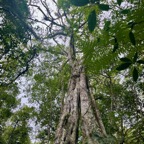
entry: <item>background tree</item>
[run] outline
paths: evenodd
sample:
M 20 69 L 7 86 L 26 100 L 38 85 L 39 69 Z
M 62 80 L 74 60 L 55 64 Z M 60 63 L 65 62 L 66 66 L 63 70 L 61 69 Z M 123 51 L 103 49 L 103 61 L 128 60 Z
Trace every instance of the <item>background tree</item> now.
M 13 4 L 18 5 L 18 2 L 13 0 L 10 4 L 4 5 L 6 1 L 1 1 L 2 15 L 10 15 L 20 24 L 23 30 L 24 38 L 22 39 L 16 34 L 17 26 L 12 20 L 7 18 L 13 25 L 7 30 L 10 34 L 14 26 L 14 36 L 12 32 L 11 36 L 17 39 L 16 45 L 8 54 L 4 52 L 8 47 L 9 41 L 12 42 L 12 39 L 5 41 L 8 36 L 2 38 L 2 66 L 1 70 L 2 76 L 1 83 L 10 83 L 30 69 L 30 63 L 37 54 L 40 53 L 39 58 L 45 62 L 45 59 L 54 61 L 58 58 L 60 61 L 56 63 L 43 64 L 48 68 L 49 65 L 50 75 L 46 73 L 45 67 L 40 71 L 34 71 L 33 75 L 35 80 L 31 100 L 36 101 L 39 105 L 38 112 L 34 114 L 44 130 L 51 130 L 48 134 L 47 141 L 53 142 L 53 136 L 48 135 L 54 133 L 58 117 L 53 115 L 54 121 L 50 119 L 52 111 L 60 111 L 59 105 L 59 101 L 62 101 L 61 116 L 56 134 L 55 143 L 102 143 L 119 143 L 128 142 L 141 143 L 143 139 L 143 130 L 141 129 L 143 120 L 142 116 L 143 110 L 140 104 L 140 94 L 143 89 L 142 86 L 141 77 L 138 78 L 139 73 L 142 73 L 143 55 L 143 14 L 143 2 L 135 3 L 135 1 L 127 2 L 119 1 L 115 2 L 99 1 L 86 1 L 88 0 L 79 1 L 71 0 L 71 2 L 63 0 L 56 1 L 52 0 L 52 3 L 47 3 L 47 1 L 29 1 L 28 5 L 31 9 L 29 15 L 20 12 L 20 9 L 16 7 L 16 11 L 12 9 Z M 121 78 L 130 77 L 129 72 L 132 72 L 133 80 L 138 81 L 137 85 L 131 81 L 131 79 L 120 81 L 115 69 L 120 71 L 128 68 L 132 68 L 120 73 L 125 75 Z M 113 134 L 114 138 L 108 136 L 104 138 L 103 136 L 106 135 L 98 110 L 95 103 L 95 99 L 102 112 L 102 118 L 109 136 Z M 110 18 L 100 19 L 104 11 L 110 11 Z M 32 40 L 32 36 L 43 41 L 43 46 Z M 48 41 L 53 38 L 54 46 L 50 47 Z M 28 17 L 28 22 L 22 20 L 20 15 Z M 47 127 L 51 121 L 54 126 L 54 130 Z M 38 9 L 41 13 L 41 17 L 37 17 L 35 13 Z M 59 67 L 67 66 L 58 75 Z M 43 115 L 47 108 L 51 108 L 47 115 Z M 56 89 L 55 86 L 60 82 L 64 83 Z M 36 33 L 41 34 L 41 39 L 33 30 L 37 29 Z M 34 65 L 38 65 L 41 63 L 35 60 Z M 34 29 L 28 26 L 33 23 Z M 58 110 L 54 108 L 54 104 L 58 106 Z M 36 24 L 41 23 L 41 28 Z M 21 7 L 25 4 L 23 0 Z M 13 52 L 16 56 L 12 58 Z M 49 9 L 53 5 L 53 10 Z M 14 63 L 14 67 L 9 66 Z M 91 85 L 97 81 L 96 85 Z M 27 43 L 32 41 L 31 45 Z M 40 85 L 35 83 L 39 81 Z M 46 76 L 45 80 L 42 75 Z M 1 33 L 5 36 L 5 32 Z M 67 81 L 69 77 L 69 85 Z M 40 90 L 44 90 L 43 94 Z M 79 7 L 72 6 L 73 4 Z M 40 50 L 45 50 L 44 53 Z M 63 74 L 66 77 L 62 78 Z M 55 73 L 54 76 L 50 74 Z M 44 88 L 46 84 L 47 89 Z M 5 25 L 2 26 L 3 30 Z M 26 43 L 24 40 L 26 37 Z M 64 97 L 61 97 L 62 93 Z
M 2 0 L 0 3 L 1 26 L 0 29 L 1 36 L 0 37 L 1 41 L 0 42 L 1 47 L 0 50 L 0 66 L 1 74 L 0 72 L 1 77 L 0 81 L 1 85 L 5 85 L 11 83 L 16 80 L 19 76 L 23 74 L 28 70 L 29 64 L 35 56 L 36 54 L 35 48 L 32 46 L 35 44 L 31 44 L 30 39 L 31 41 L 31 34 L 37 37 L 35 33 L 32 29 L 28 24 L 28 20 L 27 19 L 30 13 L 27 4 L 25 0 L 19 1 L 14 0 L 10 1 L 6 0 Z

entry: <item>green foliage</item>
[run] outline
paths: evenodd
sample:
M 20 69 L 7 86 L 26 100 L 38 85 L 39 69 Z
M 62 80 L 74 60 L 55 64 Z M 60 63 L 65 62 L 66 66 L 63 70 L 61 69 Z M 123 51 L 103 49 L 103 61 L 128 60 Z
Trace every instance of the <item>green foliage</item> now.
M 17 106 L 18 102 L 16 99 L 15 95 L 19 94 L 18 93 L 18 91 L 16 85 L 14 85 L 10 87 L 2 87 L 1 85 L 0 90 L 1 91 L 0 98 L 0 114 L 1 112 L 0 119 L 0 124 L 4 124 L 8 119 L 9 118 L 11 117 L 12 113 L 12 109 L 13 109 Z
M 20 125 L 22 126 L 17 126 L 15 129 L 12 127 L 11 126 L 7 127 L 7 128 L 3 134 L 4 136 L 5 141 L 9 142 L 11 144 L 17 144 L 15 143 L 24 144 L 31 144 L 28 132 L 28 128 L 25 127 L 25 125 Z
M 95 94 L 95 98 L 99 106 L 101 113 L 102 118 L 105 125 L 106 130 L 108 134 L 108 139 L 114 140 L 110 142 L 110 141 L 107 140 L 101 143 L 118 143 L 122 142 L 129 143 L 134 143 L 134 144 L 138 143 L 138 140 L 141 144 L 143 138 L 142 138 L 144 134 L 142 128 L 143 130 L 142 122 L 143 124 L 143 114 L 141 105 L 139 102 L 140 100 L 139 93 L 132 89 L 132 87 L 137 89 L 139 87 L 133 85 L 133 83 L 130 79 L 120 84 L 118 78 L 114 77 L 114 73 L 108 72 L 108 69 L 107 72 L 104 72 L 100 75 L 94 78 L 93 76 L 93 81 L 91 81 L 91 85 Z M 99 140 L 102 141 L 103 139 L 99 137 Z M 139 135 L 138 133 L 139 130 Z
M 135 63 L 137 61 L 138 57 L 138 53 L 136 52 L 133 58 L 133 62 Z
M 144 60 L 138 60 L 137 63 L 142 64 L 144 64 Z
M 70 0 L 73 5 L 78 6 L 83 6 L 88 4 L 89 2 L 89 0 Z
M 43 143 L 48 141 L 51 143 L 55 142 L 54 141 L 56 128 L 59 120 L 60 112 L 64 97 L 65 94 L 67 90 L 67 86 L 68 84 L 67 82 L 70 76 L 69 74 L 70 72 L 70 68 L 65 59 L 63 55 L 61 55 L 61 47 L 57 46 L 53 46 L 45 47 L 41 46 L 41 56 L 45 59 L 38 64 L 38 67 L 36 63 L 34 64 L 32 72 L 30 76 L 29 77 L 31 82 L 30 86 L 27 87 L 27 95 L 29 99 L 30 103 L 36 105 L 34 112 L 34 114 L 35 120 L 33 121 L 36 126 L 39 125 L 41 129 L 38 129 L 38 133 L 35 137 L 36 140 L 40 141 L 40 143 Z M 64 61 L 63 63 L 61 62 Z M 30 77 L 32 76 L 33 78 Z
M 144 24 L 143 21 L 144 18 L 142 14 L 144 11 L 143 7 L 143 3 L 140 3 L 138 8 L 137 5 L 139 4 L 133 4 L 136 5 L 131 8 L 128 6 L 125 8 L 119 8 L 115 11 L 114 7 L 117 7 L 117 4 L 113 3 L 114 4 L 111 9 L 112 10 L 112 14 L 111 18 L 103 20 L 104 24 L 103 30 L 98 28 L 99 27 L 95 27 L 95 31 L 93 33 L 91 37 L 94 37 L 94 39 L 88 39 L 86 36 L 85 40 L 87 40 L 87 44 L 83 44 L 84 46 L 82 49 L 85 54 L 85 63 L 88 68 L 91 71 L 95 71 L 96 73 L 100 70 L 107 68 L 108 68 L 108 65 L 113 65 L 118 70 L 124 70 L 128 68 L 130 73 L 133 73 L 133 67 L 136 67 L 137 70 L 139 70 L 139 75 L 142 71 L 142 65 L 139 65 L 138 64 L 140 59 L 142 60 L 143 56 L 142 57 L 143 49 L 143 38 L 140 32 Z M 126 62 L 127 61 L 120 59 L 121 55 L 124 55 L 125 59 L 129 57 L 129 61 Z M 117 1 L 118 5 L 120 6 L 123 1 Z M 119 60 L 123 62 L 125 62 L 119 65 Z M 98 68 L 94 70 L 95 66 L 96 67 Z M 99 12 L 96 16 L 98 17 Z M 94 6 L 97 7 L 97 4 Z M 101 63 L 102 65 L 98 64 Z M 111 7 L 111 5 L 108 6 Z M 113 52 L 113 54 L 110 53 Z
M 58 6 L 59 8 L 64 10 L 67 11 L 68 11 L 68 10 L 70 7 L 70 1 L 68 0 L 58 0 Z
M 113 52 L 117 52 L 116 51 L 119 47 L 118 42 L 116 36 L 114 39 L 114 45 Z
M 125 10 L 121 10 L 120 13 L 126 15 L 124 14 L 128 14 L 130 11 L 130 9 L 123 9 Z
M 97 19 L 96 21 L 96 13 L 94 9 L 93 12 L 92 10 L 88 18 L 88 27 L 90 32 L 93 32 L 94 28 L 95 29 L 97 21 L 96 23 Z
M 136 44 L 135 37 L 132 31 L 130 31 L 129 36 L 131 42 L 135 47 Z
M 129 63 L 133 63 L 132 62 L 129 58 L 123 57 L 125 58 L 121 58 L 119 59 L 123 62 Z
M 138 71 L 134 66 L 133 73 L 133 80 L 136 81 L 137 81 L 138 77 Z
M 5 144 L 14 144 L 18 143 L 23 144 L 30 144 L 29 131 L 31 130 L 27 127 L 27 123 L 30 117 L 30 112 L 32 112 L 32 109 L 27 107 L 22 108 L 24 109 L 19 109 L 18 111 L 14 110 L 18 107 L 19 101 L 16 97 L 18 94 L 18 88 L 16 84 L 14 84 L 6 87 L 2 86 L 0 88 L 1 93 L 0 96 L 0 143 Z
M 26 27 L 26 21 L 28 17 L 29 13 L 28 7 L 27 5 L 27 1 L 23 0 L 20 1 L 16 0 L 10 0 L 12 1 L 6 0 L 1 0 L 0 3 L 1 9 L 0 13 L 1 17 L 0 38 L 0 43 L 1 47 L 0 52 L 0 72 L 1 70 L 0 77 L 1 75 L 0 81 L 0 85 L 5 85 L 14 81 L 20 75 L 24 74 L 27 69 L 28 66 L 31 58 L 35 55 L 32 49 L 28 51 L 27 43 L 30 39 L 30 35 L 28 31 L 28 24 Z
M 77 59 L 82 59 L 88 76 L 90 76 L 90 80 L 91 88 L 101 112 L 103 121 L 105 125 L 108 137 L 102 139 L 96 132 L 94 135 L 101 143 L 142 143 L 144 135 L 143 126 L 143 111 L 139 102 L 140 97 L 139 94 L 144 88 L 143 83 L 140 82 L 143 69 L 144 59 L 143 55 L 144 15 L 143 17 L 144 9 L 143 1 L 136 5 L 133 1 L 128 1 L 128 6 L 123 7 L 122 4 L 123 0 L 117 0 L 116 2 L 106 3 L 106 1 L 90 0 L 58 0 L 59 13 L 62 13 L 60 18 L 64 17 L 64 22 L 61 22 L 64 31 L 68 37 L 73 34 L 74 38 L 74 42 L 76 49 L 76 55 L 80 49 L 80 54 L 78 54 Z M 49 142 L 54 143 L 54 137 L 61 109 L 59 108 L 63 105 L 64 97 L 66 94 L 68 86 L 68 80 L 70 77 L 70 68 L 67 63 L 68 59 L 67 48 L 65 45 L 58 44 L 57 46 L 45 46 L 31 44 L 32 46 L 27 45 L 31 38 L 25 26 L 29 12 L 26 1 L 12 0 L 13 1 L 1 0 L 0 4 L 2 8 L 0 12 L 2 18 L 0 30 L 0 61 L 0 77 L 0 83 L 12 81 L 12 79 L 20 74 L 24 74 L 28 70 L 30 61 L 39 53 L 40 53 L 39 59 L 43 62 L 36 60 L 31 69 L 29 78 L 31 82 L 28 88 L 27 93 L 30 103 L 37 106 L 32 108 L 28 107 L 24 107 L 15 111 L 12 110 L 16 108 L 19 102 L 16 99 L 17 92 L 12 92 L 12 87 L 0 87 L 1 94 L 0 95 L 0 127 L 0 143 L 4 144 L 9 142 L 13 143 L 30 144 L 30 134 L 31 130 L 28 124 L 29 120 L 34 117 L 33 123 L 40 126 L 37 137 L 42 143 Z M 48 27 L 50 33 L 59 26 L 53 26 L 56 18 L 49 14 L 49 18 L 53 21 L 49 21 L 50 25 Z M 101 14 L 105 11 L 111 10 L 111 16 L 108 18 L 101 19 Z M 115 70 L 121 71 L 122 76 L 119 76 Z M 131 81 L 131 77 L 130 72 L 134 82 Z M 88 27 L 84 24 L 88 22 Z M 122 71 L 121 70 L 129 69 L 126 71 Z M 69 5 L 71 1 L 73 5 Z M 9 126 L 5 126 L 7 122 Z
M 28 16 L 29 12 L 29 10 L 27 4 L 27 0 L 20 0 L 22 1 L 16 0 L 10 0 L 12 1 L 6 0 L 1 0 L 0 5 L 2 6 L 3 10 L 5 13 L 8 19 L 9 18 L 11 20 L 13 21 L 14 21 L 14 19 L 13 20 L 12 19 L 12 17 L 10 17 L 11 14 L 9 13 L 13 13 L 14 15 L 12 16 L 16 15 L 14 16 L 21 16 L 21 18 L 26 18 Z M 16 20 L 17 20 L 19 19 L 15 19 Z
M 13 144 L 17 143 L 24 144 L 28 144 L 32 143 L 30 141 L 29 133 L 31 129 L 30 128 L 28 125 L 28 121 L 32 116 L 33 108 L 30 108 L 26 106 L 21 109 L 20 109 L 14 113 L 13 114 L 11 118 L 10 117 L 10 122 L 11 124 L 6 127 L 3 133 L 3 135 L 5 142 Z
M 123 0 L 117 0 L 118 5 L 120 6 Z
M 98 141 L 100 144 L 112 144 L 116 142 L 116 138 L 110 135 L 106 136 L 108 137 L 103 137 L 105 138 L 98 136 L 95 132 L 94 136 Z
M 129 63 L 123 63 L 119 66 L 115 69 L 119 71 L 127 69 L 131 64 L 132 63 L 127 62 Z
M 98 6 L 100 10 L 104 11 L 108 11 L 110 9 L 109 5 L 103 4 L 99 4 Z
M 25 29 L 21 20 L 21 19 L 26 20 L 29 14 L 28 6 L 27 5 L 27 1 L 25 0 L 17 1 L 19 0 L 10 0 L 12 1 L 6 0 L 2 0 L 0 4 L 2 8 L 1 16 L 2 15 L 3 16 L 4 14 L 3 21 L 8 22 L 8 24 L 10 23 L 13 28 L 11 29 L 13 29 L 13 33 L 18 34 L 16 35 L 20 35 L 20 36 L 16 38 L 23 37 L 21 38 L 26 38 L 27 36 L 25 32 L 26 32 L 26 29 Z M 3 25 L 8 25 L 6 24 L 5 24 Z

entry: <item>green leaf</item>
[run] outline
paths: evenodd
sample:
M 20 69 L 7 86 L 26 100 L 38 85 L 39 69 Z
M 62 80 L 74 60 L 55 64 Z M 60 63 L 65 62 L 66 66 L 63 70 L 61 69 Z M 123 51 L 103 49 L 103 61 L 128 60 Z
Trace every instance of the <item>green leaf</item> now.
M 70 0 L 71 3 L 76 6 L 84 6 L 88 4 L 89 2 L 89 0 Z
M 108 11 L 110 9 L 109 5 L 103 4 L 99 4 L 98 6 L 101 10 L 106 11 Z
M 111 22 L 110 21 L 106 21 L 104 26 L 104 30 L 107 31 L 109 30 Z
M 133 73 L 133 80 L 136 82 L 138 78 L 138 71 L 134 66 Z
M 130 31 L 129 36 L 131 42 L 135 47 L 136 43 L 135 38 L 133 33 L 134 32 Z
M 123 57 L 125 58 L 120 58 L 121 61 L 128 63 L 132 63 L 132 62 L 129 58 Z
M 114 45 L 113 52 L 114 52 L 118 49 L 119 45 L 118 44 L 116 36 L 114 39 Z
M 138 57 L 138 53 L 136 52 L 133 59 L 133 62 L 136 62 Z
M 137 63 L 142 64 L 144 64 L 144 60 L 138 60 Z
M 88 22 L 88 27 L 90 32 L 93 32 L 94 28 L 95 30 L 96 24 L 96 13 L 94 9 L 93 11 L 91 11 L 90 15 L 89 13 Z
M 122 2 L 122 0 L 117 0 L 118 5 L 120 6 Z
M 115 52 L 118 48 L 118 43 L 114 44 L 113 52 Z
M 120 71 L 123 70 L 127 69 L 131 64 L 132 63 L 123 63 L 117 67 L 116 70 Z
M 126 10 L 122 10 L 121 13 L 124 14 L 128 14 L 130 11 L 130 9 L 124 9 Z

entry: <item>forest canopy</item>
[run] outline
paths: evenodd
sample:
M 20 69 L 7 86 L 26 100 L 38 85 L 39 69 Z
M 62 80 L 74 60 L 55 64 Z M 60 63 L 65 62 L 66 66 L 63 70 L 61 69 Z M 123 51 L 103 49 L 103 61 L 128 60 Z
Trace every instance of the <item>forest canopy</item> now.
M 144 2 L 141 0 L 44 0 L 0 0 L 0 96 L 0 144 L 81 144 L 142 144 L 144 140 L 144 78 L 143 74 L 144 58 Z

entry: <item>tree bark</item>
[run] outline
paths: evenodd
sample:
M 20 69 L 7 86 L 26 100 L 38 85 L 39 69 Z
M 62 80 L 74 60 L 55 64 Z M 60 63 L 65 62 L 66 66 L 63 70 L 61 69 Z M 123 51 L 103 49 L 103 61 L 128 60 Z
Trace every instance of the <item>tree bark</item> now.
M 97 107 L 94 99 L 90 94 L 89 90 L 88 83 L 84 70 L 84 68 L 80 75 L 80 94 L 81 106 L 81 110 L 82 128 L 83 142 L 84 140 L 85 142 L 82 143 L 95 144 L 99 144 L 99 143 L 96 138 L 96 136 L 100 137 L 104 137 L 106 136 L 106 132 L 103 124 Z
M 94 144 L 99 144 L 99 143 L 94 135 L 94 134 L 100 136 L 98 137 L 102 137 L 106 136 L 105 128 L 104 127 L 98 110 L 95 104 L 95 102 L 94 98 L 90 95 L 87 78 L 85 74 L 85 72 L 84 68 L 82 64 L 79 60 L 76 60 L 75 53 L 73 36 L 72 38 L 71 36 L 70 45 L 69 57 L 71 69 L 71 77 L 69 81 L 68 90 L 68 92 L 64 99 L 64 104 L 62 112 L 56 133 L 55 142 L 55 144 L 77 144 L 79 135 L 80 127 L 81 126 L 82 135 L 83 141 L 83 143 Z
M 72 75 L 69 82 L 69 86 L 68 93 L 64 100 L 64 104 L 63 109 L 60 120 L 60 122 L 57 129 L 56 136 L 55 144 L 76 144 L 78 139 L 78 131 L 80 115 L 80 91 L 79 87 L 80 83 L 80 78 L 76 72 L 77 70 L 76 71 L 77 66 L 73 65 Z

